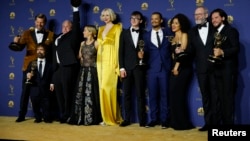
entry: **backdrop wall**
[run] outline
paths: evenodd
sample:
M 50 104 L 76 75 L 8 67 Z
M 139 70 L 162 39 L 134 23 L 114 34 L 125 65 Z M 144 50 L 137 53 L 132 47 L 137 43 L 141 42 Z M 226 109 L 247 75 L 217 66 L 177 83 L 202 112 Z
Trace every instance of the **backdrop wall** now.
M 141 11 L 147 19 L 148 23 L 145 28 L 150 29 L 150 16 L 152 12 L 157 11 L 161 12 L 166 21 L 167 21 L 177 13 L 182 13 L 188 16 L 192 22 L 194 19 L 194 11 L 197 5 L 203 5 L 209 8 L 209 12 L 216 8 L 223 8 L 228 14 L 232 22 L 231 24 L 239 30 L 241 46 L 239 59 L 240 63 L 239 76 L 238 81 L 239 85 L 236 97 L 236 122 L 242 124 L 250 124 L 250 89 L 249 84 L 250 70 L 250 66 L 249 62 L 250 58 L 247 54 L 250 54 L 250 40 L 249 36 L 250 28 L 250 20 L 247 15 L 250 11 L 249 7 L 250 1 L 248 0 L 177 0 L 84 0 L 81 9 L 81 25 L 90 24 L 98 26 L 103 24 L 100 20 L 100 13 L 103 8 L 112 8 L 117 13 L 120 20 L 123 24 L 124 28 L 128 28 L 130 24 L 130 13 L 135 10 Z M 61 24 L 64 19 L 72 19 L 72 12 L 69 0 L 2 0 L 0 7 L 0 17 L 1 21 L 0 32 L 0 38 L 1 42 L 0 47 L 0 65 L 1 69 L 0 76 L 0 116 L 18 116 L 19 102 L 21 91 L 21 85 L 22 73 L 21 69 L 23 62 L 25 51 L 19 52 L 14 52 L 8 49 L 8 44 L 12 41 L 14 36 L 20 34 L 22 31 L 34 26 L 34 16 L 39 13 L 43 13 L 47 15 L 48 21 L 48 28 L 57 33 L 61 33 Z M 196 78 L 195 76 L 191 85 L 189 101 L 193 123 L 197 126 L 203 125 L 203 112 L 201 98 Z M 29 103 L 28 116 L 33 116 L 31 104 Z M 133 121 L 137 121 L 135 117 Z

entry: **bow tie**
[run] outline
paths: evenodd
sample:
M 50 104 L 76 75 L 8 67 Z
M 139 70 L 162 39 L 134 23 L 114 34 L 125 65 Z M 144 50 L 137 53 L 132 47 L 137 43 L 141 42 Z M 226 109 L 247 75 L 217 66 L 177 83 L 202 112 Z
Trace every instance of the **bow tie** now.
M 138 33 L 139 31 L 139 29 L 136 29 L 132 28 L 132 32 L 136 31 L 134 32 Z
M 208 22 L 201 24 L 198 25 L 198 29 L 201 29 L 203 27 L 207 27 L 207 24 L 206 23 Z
M 42 29 L 41 31 L 37 31 L 37 34 L 44 34 L 44 31 Z

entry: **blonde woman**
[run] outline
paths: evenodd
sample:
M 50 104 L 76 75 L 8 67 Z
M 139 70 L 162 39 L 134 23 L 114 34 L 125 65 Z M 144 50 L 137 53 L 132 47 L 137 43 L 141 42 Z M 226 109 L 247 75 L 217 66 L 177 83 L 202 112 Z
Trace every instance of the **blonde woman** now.
M 79 52 L 79 56 L 81 65 L 80 72 L 79 72 L 75 90 L 75 95 L 71 112 L 71 115 L 68 121 L 69 124 L 82 125 L 95 125 L 100 123 L 101 121 L 100 107 L 99 94 L 98 80 L 97 73 L 96 65 L 97 47 L 97 41 L 95 40 L 97 33 L 95 26 L 89 25 L 88 25 L 84 27 L 83 34 L 85 39 L 86 40 L 81 42 L 81 44 Z
M 98 43 L 97 62 L 97 70 L 99 82 L 100 103 L 101 109 L 101 113 L 103 121 L 101 124 L 104 125 L 116 125 L 122 122 L 122 119 L 117 98 L 117 88 L 119 72 L 118 57 L 119 40 L 120 34 L 122 30 L 122 26 L 120 23 L 116 24 L 112 23 L 116 20 L 116 15 L 113 10 L 109 8 L 106 8 L 102 10 L 100 18 L 105 24 L 105 25 L 99 27 L 97 39 Z

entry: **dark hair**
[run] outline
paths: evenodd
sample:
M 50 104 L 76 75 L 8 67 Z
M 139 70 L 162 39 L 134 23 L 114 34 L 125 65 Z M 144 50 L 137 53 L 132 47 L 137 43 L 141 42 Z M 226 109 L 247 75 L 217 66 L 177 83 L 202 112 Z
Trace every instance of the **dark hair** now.
M 180 13 L 176 15 L 171 19 L 170 24 L 171 25 L 172 24 L 174 19 L 177 19 L 178 20 L 180 24 L 180 28 L 182 32 L 186 33 L 190 30 L 191 26 L 190 20 L 189 20 L 187 16 L 181 13 Z
M 133 11 L 131 14 L 131 16 L 139 16 L 140 17 L 140 21 L 141 19 L 142 21 L 139 26 L 141 28 L 145 28 L 145 19 L 141 12 L 137 11 Z
M 162 14 L 159 12 L 153 12 L 152 15 L 159 15 L 160 19 L 163 19 Z
M 218 8 L 214 10 L 210 13 L 210 19 L 212 19 L 212 14 L 215 13 L 219 13 L 220 16 L 225 18 L 225 21 L 224 19 L 223 24 L 228 25 L 229 24 L 228 21 L 228 17 L 227 13 L 222 9 Z
M 45 53 L 48 47 L 47 45 L 43 43 L 39 43 L 39 45 L 38 43 L 36 48 L 38 48 L 42 47 L 45 51 Z
M 35 16 L 35 21 L 38 17 L 39 18 L 43 19 L 45 23 L 47 22 L 47 18 L 46 15 L 45 15 L 41 13 L 39 13 L 39 14 Z

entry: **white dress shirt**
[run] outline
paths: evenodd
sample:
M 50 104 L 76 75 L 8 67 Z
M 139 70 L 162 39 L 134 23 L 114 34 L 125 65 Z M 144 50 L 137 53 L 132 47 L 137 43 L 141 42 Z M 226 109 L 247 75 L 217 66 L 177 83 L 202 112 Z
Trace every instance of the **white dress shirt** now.
M 151 42 L 158 47 L 159 47 L 158 44 L 156 33 L 157 32 L 158 32 L 158 34 L 160 38 L 160 42 L 162 43 L 163 37 L 163 32 L 160 28 L 160 30 L 156 31 L 154 30 L 151 31 Z

